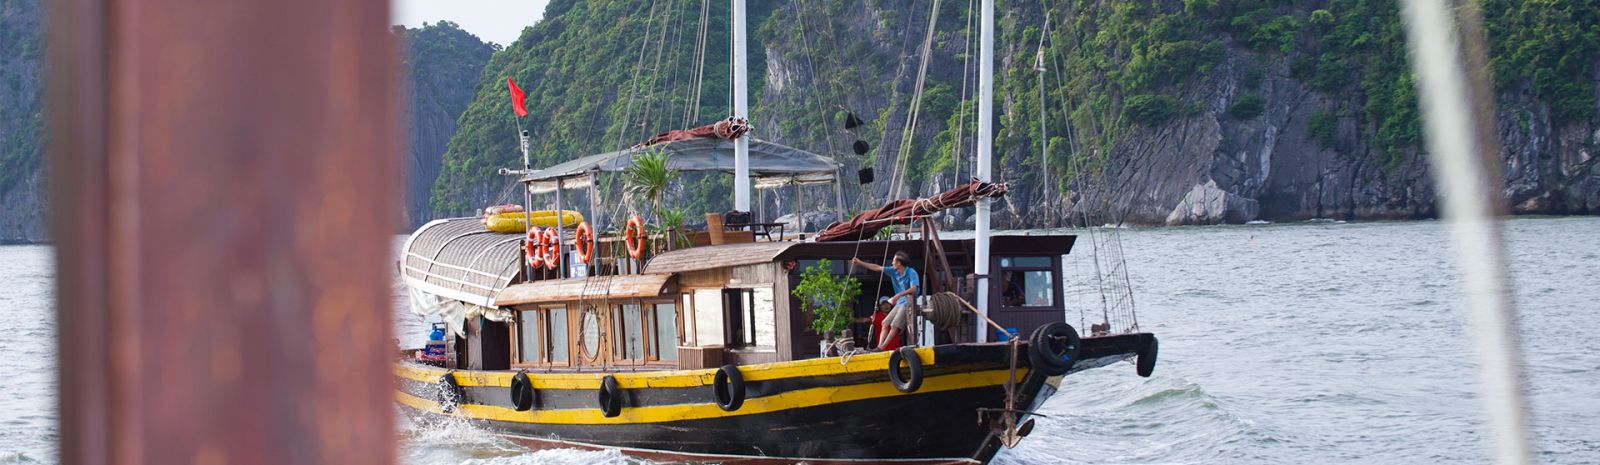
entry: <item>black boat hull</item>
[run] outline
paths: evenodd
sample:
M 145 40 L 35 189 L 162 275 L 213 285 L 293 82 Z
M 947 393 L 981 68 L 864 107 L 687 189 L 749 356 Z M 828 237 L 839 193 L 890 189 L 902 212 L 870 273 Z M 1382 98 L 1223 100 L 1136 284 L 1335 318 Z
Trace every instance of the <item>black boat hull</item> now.
M 993 422 L 1006 404 L 1006 380 L 1011 373 L 1009 344 L 969 344 L 921 348 L 925 376 L 920 389 L 909 393 L 897 391 L 889 379 L 887 354 L 858 355 L 852 359 L 820 359 L 744 367 L 746 400 L 737 411 L 719 409 L 711 387 L 714 370 L 619 373 L 532 373 L 536 401 L 529 411 L 516 411 L 509 388 L 511 372 L 452 371 L 406 364 L 396 369 L 401 380 L 400 403 L 421 412 L 458 416 L 483 422 L 489 429 L 531 448 L 615 448 L 644 458 L 732 463 L 986 463 L 1001 446 Z M 1071 371 L 1079 371 L 1129 359 L 1152 335 L 1136 334 L 1083 340 L 1082 353 Z M 1054 392 L 1060 377 L 1031 371 L 1025 351 L 1018 353 L 1016 400 L 1017 409 L 1030 412 Z M 622 409 L 615 417 L 604 416 L 599 403 L 600 380 L 610 374 L 621 384 Z

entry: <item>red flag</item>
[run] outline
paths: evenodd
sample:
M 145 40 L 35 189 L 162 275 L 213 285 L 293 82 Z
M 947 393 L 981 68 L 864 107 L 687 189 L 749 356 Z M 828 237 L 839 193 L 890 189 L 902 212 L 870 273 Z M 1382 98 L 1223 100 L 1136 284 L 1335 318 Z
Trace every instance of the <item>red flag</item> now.
M 525 107 L 525 94 L 523 90 L 518 87 L 510 77 L 506 77 L 513 104 L 513 109 L 518 117 L 527 116 L 529 113 Z

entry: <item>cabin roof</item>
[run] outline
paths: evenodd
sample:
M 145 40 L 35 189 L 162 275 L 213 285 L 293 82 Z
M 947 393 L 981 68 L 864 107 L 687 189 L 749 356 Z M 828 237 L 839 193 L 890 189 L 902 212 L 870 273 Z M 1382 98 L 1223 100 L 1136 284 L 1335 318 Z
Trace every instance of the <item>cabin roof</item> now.
M 771 262 L 785 251 L 801 243 L 788 241 L 760 242 L 704 246 L 667 252 L 653 258 L 645 267 L 646 273 L 674 273 Z
M 508 286 L 497 294 L 494 301 L 495 306 L 508 306 L 544 302 L 555 302 L 604 298 L 646 298 L 660 296 L 672 275 L 666 274 L 648 273 L 650 274 L 602 276 L 597 277 L 542 280 Z
M 521 270 L 522 235 L 497 233 L 487 230 L 477 218 L 456 218 L 433 221 L 423 226 L 407 240 L 400 262 L 402 273 L 410 285 L 431 293 L 480 305 L 488 305 L 499 291 L 511 283 Z

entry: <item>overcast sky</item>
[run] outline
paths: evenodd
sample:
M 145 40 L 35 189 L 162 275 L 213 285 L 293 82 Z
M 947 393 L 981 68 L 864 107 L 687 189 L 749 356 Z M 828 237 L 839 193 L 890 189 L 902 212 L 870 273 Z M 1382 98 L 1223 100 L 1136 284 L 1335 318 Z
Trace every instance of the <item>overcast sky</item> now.
M 393 0 L 392 23 L 411 27 L 419 27 L 426 22 L 430 23 L 445 20 L 457 23 L 460 27 L 486 41 L 507 45 L 516 40 L 523 28 L 535 24 L 540 18 L 550 0 Z

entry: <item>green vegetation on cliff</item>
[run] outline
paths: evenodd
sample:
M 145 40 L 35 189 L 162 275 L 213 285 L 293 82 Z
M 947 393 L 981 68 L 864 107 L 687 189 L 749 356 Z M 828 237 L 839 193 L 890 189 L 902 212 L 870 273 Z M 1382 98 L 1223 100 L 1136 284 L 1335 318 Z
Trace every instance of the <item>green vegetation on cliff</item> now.
M 433 217 L 429 204 L 431 188 L 439 172 L 447 145 L 457 129 L 456 121 L 474 97 L 473 87 L 461 84 L 477 81 L 488 59 L 501 47 L 483 41 L 451 22 L 441 21 L 416 28 L 393 27 L 393 33 L 404 41 L 406 53 L 403 65 L 408 87 L 405 94 L 409 102 L 408 129 L 411 153 L 407 160 L 406 217 L 413 228 Z
M 660 131 L 712 122 L 728 115 L 727 10 L 709 9 L 703 85 L 699 96 L 688 91 L 695 78 L 694 59 L 701 4 L 674 1 L 646 2 L 559 1 L 550 3 L 541 22 L 524 30 L 518 40 L 493 56 L 476 82 L 476 95 L 459 120 L 460 129 L 450 141 L 441 171 L 433 187 L 432 206 L 439 214 L 467 214 L 501 198 L 509 180 L 496 175 L 496 169 L 521 166 L 516 140 L 517 119 L 512 112 L 505 81 L 510 76 L 527 92 L 526 107 L 532 112 L 519 123 L 532 134 L 532 160 L 535 167 L 547 166 L 581 156 L 629 147 Z M 748 59 L 755 77 L 764 75 L 764 55 L 756 48 Z M 751 24 L 759 24 L 771 10 L 752 1 Z M 715 192 L 718 182 L 695 179 L 694 188 Z M 752 78 L 751 96 L 761 95 L 761 80 Z
M 997 37 L 995 154 L 998 177 L 1014 184 L 1013 192 L 1062 192 L 1081 175 L 1099 172 L 1137 134 L 1147 135 L 1207 116 L 1224 125 L 1283 124 L 1287 95 L 1321 95 L 1301 114 L 1307 141 L 1385 173 L 1407 163 L 1420 151 L 1421 127 L 1397 0 L 1158 0 L 1030 2 L 1002 1 Z M 752 2 L 752 121 L 760 137 L 839 157 L 850 168 L 875 165 L 882 180 L 903 165 L 909 193 L 916 196 L 969 174 L 975 103 L 975 70 L 963 85 L 963 67 L 976 52 L 967 29 L 975 26 L 965 2 L 944 2 L 939 12 L 929 12 L 930 2 L 816 0 L 788 2 Z M 710 5 L 704 87 L 692 94 L 700 4 L 670 1 L 552 2 L 542 23 L 525 30 L 519 41 L 496 54 L 478 80 L 474 102 L 460 118 L 462 131 L 452 140 L 431 202 L 439 212 L 462 214 L 493 201 L 508 185 L 494 170 L 519 165 L 504 77 L 511 76 L 528 89 L 531 115 L 522 122 L 533 134 L 535 167 L 626 147 L 660 130 L 704 124 L 727 114 L 726 9 Z M 1577 0 L 1485 0 L 1496 84 L 1506 93 L 1527 87 L 1557 125 L 1594 119 L 1596 63 L 1600 61 L 1600 3 Z M 688 212 L 726 209 L 727 179 L 688 176 L 670 198 Z M 939 17 L 915 135 L 902 135 L 930 13 Z M 857 133 L 846 135 L 840 126 L 848 110 L 867 120 Z M 863 158 L 848 154 L 847 143 L 859 136 L 873 147 Z M 885 192 L 881 182 L 871 194 L 851 199 L 855 210 Z

